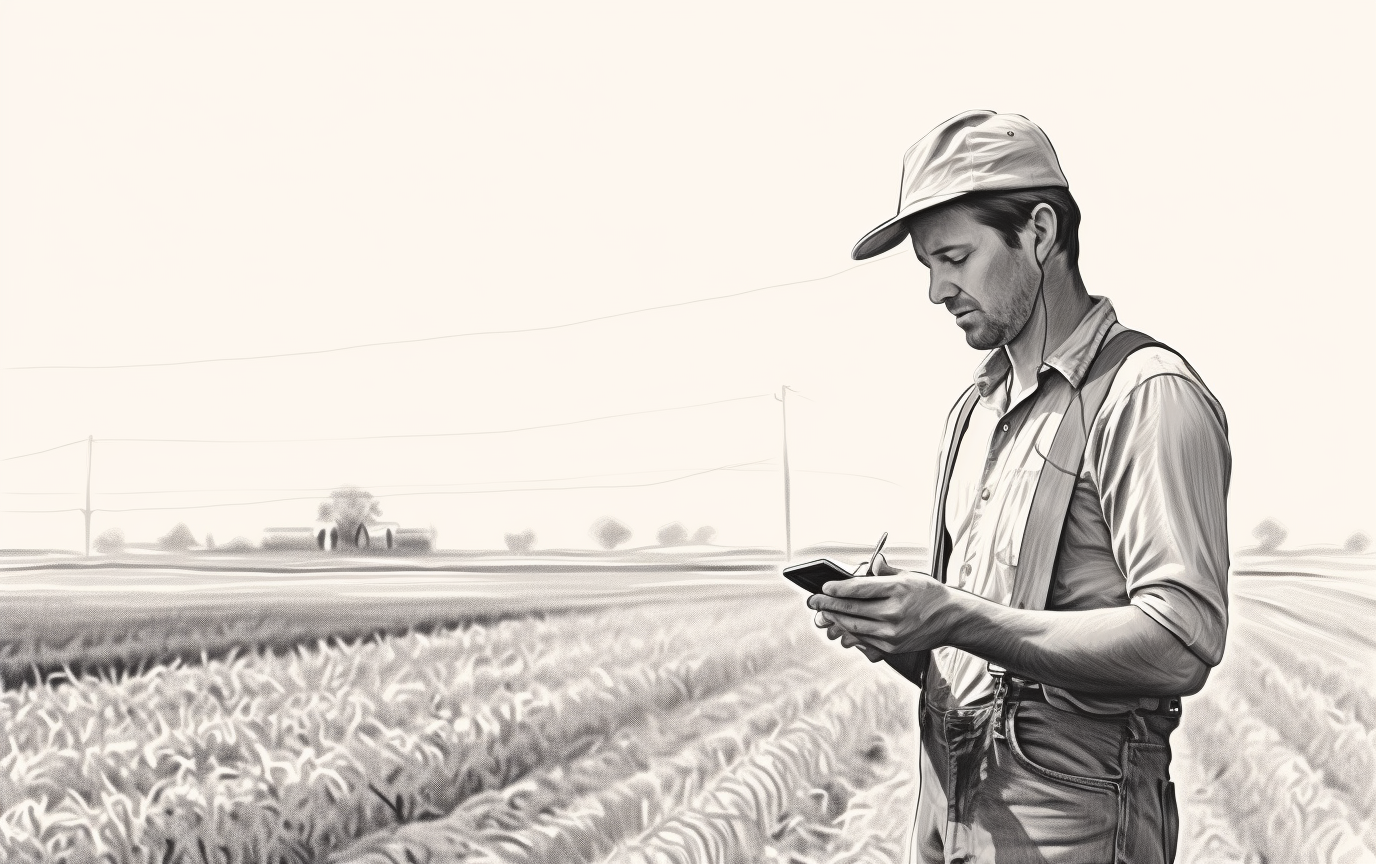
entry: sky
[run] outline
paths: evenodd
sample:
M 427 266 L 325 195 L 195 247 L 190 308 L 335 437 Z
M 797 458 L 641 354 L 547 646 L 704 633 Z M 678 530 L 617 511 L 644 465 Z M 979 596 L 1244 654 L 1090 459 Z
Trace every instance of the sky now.
M 980 360 L 944 311 L 926 301 L 926 273 L 905 247 L 860 267 L 848 257 L 855 240 L 894 212 L 902 152 L 941 120 L 973 107 L 1027 115 L 1050 135 L 1083 213 L 1081 268 L 1091 293 L 1111 297 L 1120 319 L 1182 351 L 1225 406 L 1234 454 L 1229 535 L 1238 549 L 1263 517 L 1281 520 L 1295 544 L 1339 543 L 1359 529 L 1376 536 L 1376 460 L 1371 456 L 1374 227 L 1372 6 L 1322 1 L 1278 9 L 1247 4 L 851 4 L 120 3 L 0 5 L 0 510 L 0 526 L 0 548 L 81 548 L 89 435 L 94 534 L 119 527 L 130 541 L 152 541 L 178 522 L 223 541 L 282 525 L 309 525 L 324 491 L 346 483 L 372 489 L 389 521 L 436 529 L 443 548 L 500 548 L 504 532 L 535 530 L 540 547 L 590 547 L 589 524 L 610 514 L 647 544 L 666 523 L 715 527 L 718 543 L 784 545 L 781 388 L 786 385 L 794 547 L 828 540 L 926 542 L 939 426 Z

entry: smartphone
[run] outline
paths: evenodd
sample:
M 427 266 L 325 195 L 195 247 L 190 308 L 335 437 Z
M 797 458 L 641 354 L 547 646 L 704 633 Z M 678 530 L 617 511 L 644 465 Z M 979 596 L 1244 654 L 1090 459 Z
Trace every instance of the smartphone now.
M 828 559 L 819 559 L 813 561 L 784 568 L 782 574 L 793 583 L 814 594 L 821 593 L 823 585 L 830 581 L 837 581 L 852 578 L 853 574 L 838 564 Z

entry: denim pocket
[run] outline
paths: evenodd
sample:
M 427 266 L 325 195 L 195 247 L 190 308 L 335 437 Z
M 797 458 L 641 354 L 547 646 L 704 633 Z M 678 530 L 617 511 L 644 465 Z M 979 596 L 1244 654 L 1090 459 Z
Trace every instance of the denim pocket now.
M 1055 710 L 1037 702 L 1007 705 L 1003 737 L 995 737 L 986 775 L 981 781 L 970 805 L 967 855 L 971 860 L 1036 861 L 1040 864 L 1082 864 L 1117 861 L 1122 819 L 1122 784 L 1104 775 L 1117 769 L 1117 758 L 1093 756 L 1088 764 L 1062 744 L 1076 735 L 1068 728 L 1061 728 L 1059 744 L 1044 734 L 1055 731 L 1046 725 L 1028 722 L 1033 713 L 1042 709 Z M 1106 745 L 1110 739 L 1101 737 L 1094 746 Z M 1060 770 L 1069 766 L 1082 773 Z M 1016 850 L 1029 850 L 1021 858 Z
M 1029 770 L 1049 779 L 1116 789 L 1123 774 L 1122 749 L 1128 735 L 1126 722 L 1119 718 L 1096 719 L 1061 710 L 1040 702 L 1020 702 L 1010 709 L 1008 737 L 1012 753 Z

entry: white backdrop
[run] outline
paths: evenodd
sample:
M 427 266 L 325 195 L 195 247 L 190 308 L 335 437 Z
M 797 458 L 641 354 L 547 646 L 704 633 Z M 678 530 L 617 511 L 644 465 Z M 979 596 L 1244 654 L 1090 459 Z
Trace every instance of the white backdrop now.
M 979 359 L 943 310 L 927 303 L 925 271 L 906 253 L 821 281 L 551 331 L 447 340 L 272 360 L 96 370 L 15 367 L 142 364 L 295 352 L 467 332 L 538 327 L 840 273 L 856 238 L 893 212 L 902 150 L 945 117 L 975 107 L 1027 114 L 1050 134 L 1084 213 L 1082 267 L 1091 292 L 1111 296 L 1123 320 L 1184 351 L 1229 411 L 1235 462 L 1230 518 L 1236 547 L 1266 515 L 1288 524 L 1293 543 L 1339 543 L 1354 530 L 1376 531 L 1371 388 L 1373 136 L 1370 4 L 1318 2 L 1259 14 L 1251 4 L 878 4 L 647 4 L 243 3 L 219 6 L 135 2 L 7 5 L 0 9 L 0 396 L 0 457 L 85 438 L 308 438 L 508 429 L 777 392 L 786 382 L 811 401 L 790 398 L 796 545 L 821 540 L 924 540 L 938 425 Z M 390 520 L 439 528 L 441 546 L 500 547 L 502 532 L 534 528 L 542 545 L 590 545 L 586 526 L 603 513 L 621 517 L 644 543 L 666 522 L 716 526 L 720 543 L 782 543 L 778 404 L 769 398 L 506 435 L 320 444 L 97 444 L 94 506 L 113 509 L 297 498 L 348 481 L 375 489 Z M 314 503 L 306 500 L 238 507 L 95 514 L 95 527 L 150 541 L 179 520 L 220 539 L 311 519 Z M 7 511 L 82 507 L 85 445 L 0 463 L 0 502 Z M 0 515 L 0 547 L 81 546 L 81 516 L 73 512 Z M 471 489 L 613 484 L 616 489 L 386 497 L 461 482 Z M 654 485 L 624 488 L 765 458 L 773 462 Z

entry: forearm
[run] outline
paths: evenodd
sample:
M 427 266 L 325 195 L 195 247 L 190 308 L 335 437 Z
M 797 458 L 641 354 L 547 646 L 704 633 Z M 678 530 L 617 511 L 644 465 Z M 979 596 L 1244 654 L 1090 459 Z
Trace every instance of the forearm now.
M 1012 609 L 965 592 L 950 590 L 945 631 L 950 634 L 948 644 L 1006 668 L 1013 673 L 1047 684 L 1087 693 L 1144 695 L 1184 695 L 1198 691 L 1207 677 L 1208 667 L 1165 628 L 1135 606 L 1072 612 L 1055 612 Z

